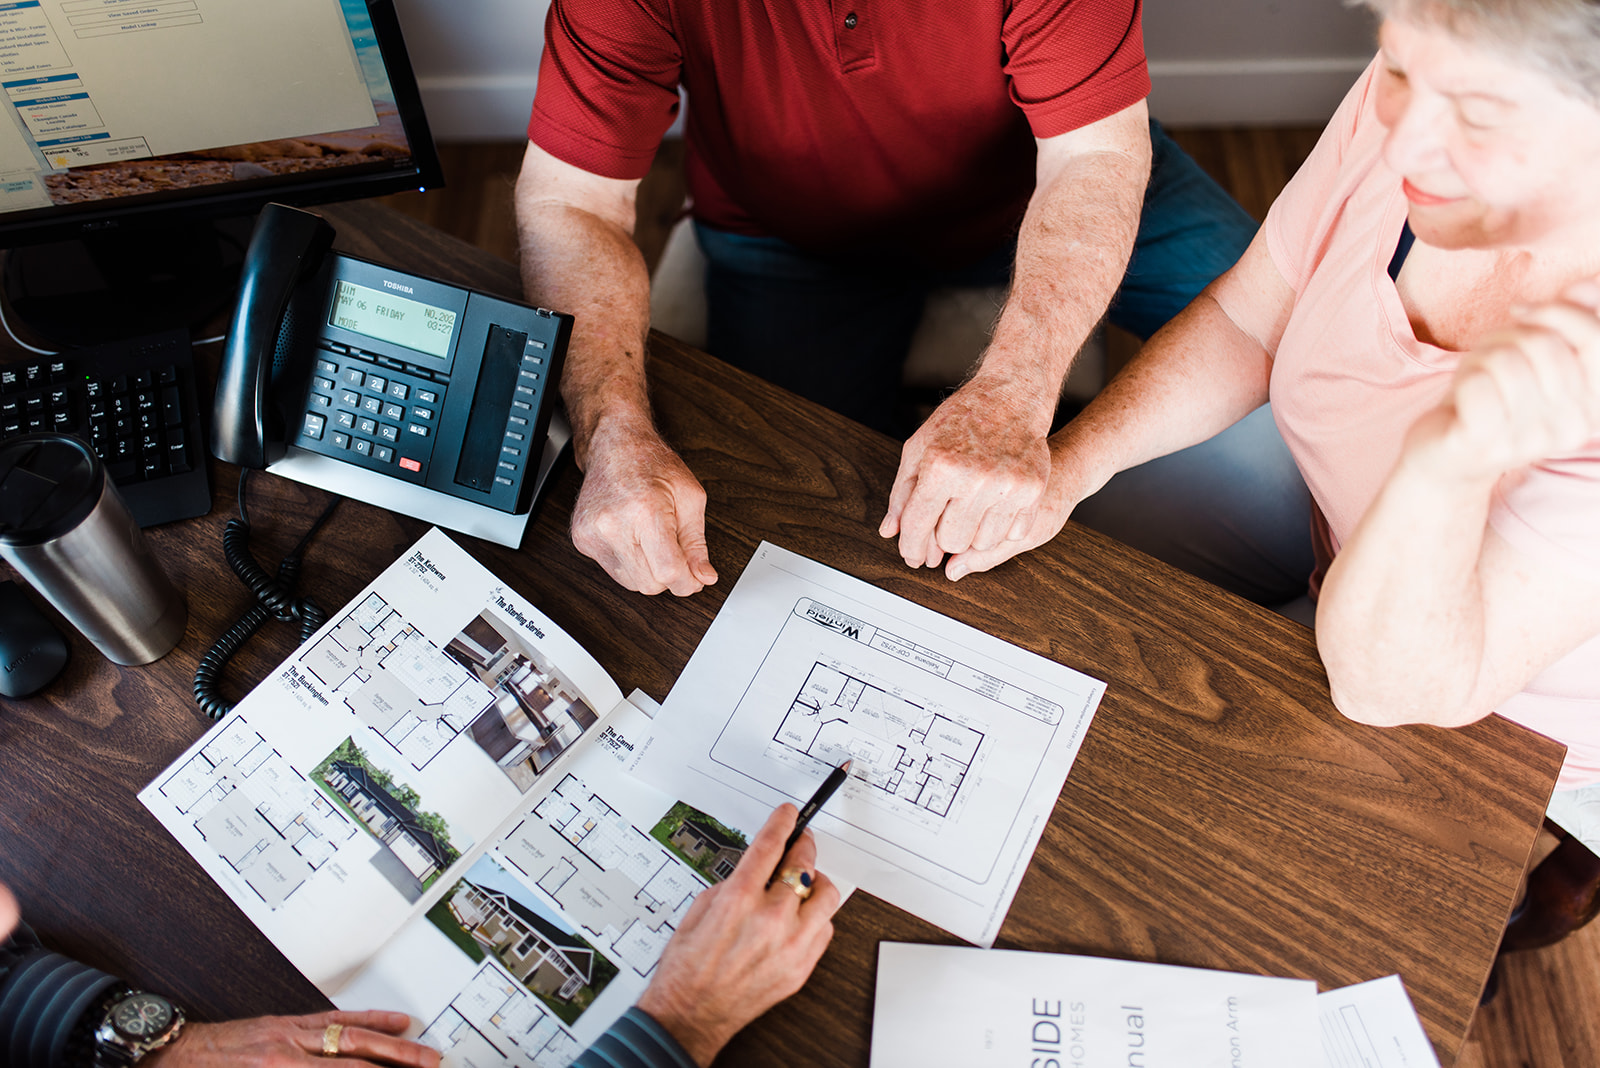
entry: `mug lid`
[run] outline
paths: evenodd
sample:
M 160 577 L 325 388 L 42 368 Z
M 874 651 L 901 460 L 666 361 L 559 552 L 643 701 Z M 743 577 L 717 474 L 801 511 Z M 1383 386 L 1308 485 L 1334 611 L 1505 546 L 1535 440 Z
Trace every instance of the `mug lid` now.
M 44 433 L 21 436 L 0 444 L 0 545 L 35 545 L 58 538 L 80 524 L 96 506 L 104 487 L 104 469 L 98 457 L 86 443 L 67 434 Z

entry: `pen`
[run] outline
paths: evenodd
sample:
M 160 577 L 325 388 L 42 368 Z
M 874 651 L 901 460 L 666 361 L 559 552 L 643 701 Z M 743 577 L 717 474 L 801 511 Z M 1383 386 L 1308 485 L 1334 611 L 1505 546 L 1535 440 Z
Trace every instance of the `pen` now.
M 848 759 L 833 769 L 818 789 L 800 810 L 795 827 L 785 843 L 778 866 L 766 883 L 769 888 L 777 877 L 782 866 L 782 859 L 797 842 L 813 817 L 846 779 L 853 760 Z

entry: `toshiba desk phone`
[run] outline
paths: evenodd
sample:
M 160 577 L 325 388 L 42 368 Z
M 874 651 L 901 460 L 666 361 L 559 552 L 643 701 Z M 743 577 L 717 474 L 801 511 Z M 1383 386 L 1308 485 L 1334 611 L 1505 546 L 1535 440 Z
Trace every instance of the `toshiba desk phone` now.
M 237 302 L 223 357 L 213 409 L 213 451 L 222 460 L 268 471 L 508 546 L 519 546 L 535 499 L 570 434 L 553 403 L 573 318 L 332 251 L 333 227 L 315 214 L 271 203 L 262 210 L 245 257 Z

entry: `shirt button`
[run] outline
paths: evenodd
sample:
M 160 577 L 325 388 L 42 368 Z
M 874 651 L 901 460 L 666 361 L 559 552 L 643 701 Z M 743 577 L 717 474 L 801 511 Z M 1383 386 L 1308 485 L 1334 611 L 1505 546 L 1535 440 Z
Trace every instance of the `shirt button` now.
M 844 25 L 846 29 L 854 29 L 856 26 L 858 21 L 857 16 L 854 12 L 847 14 L 844 20 Z

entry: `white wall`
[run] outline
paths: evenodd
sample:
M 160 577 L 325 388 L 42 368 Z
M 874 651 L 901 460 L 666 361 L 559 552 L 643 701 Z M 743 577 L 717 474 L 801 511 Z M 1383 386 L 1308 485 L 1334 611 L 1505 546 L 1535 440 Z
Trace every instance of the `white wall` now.
M 394 0 L 435 139 L 441 141 L 514 140 L 525 138 L 536 82 L 548 0 Z
M 1145 0 L 1144 29 L 1153 88 L 1150 102 L 1153 115 L 1172 125 L 1258 125 L 1324 122 L 1375 53 L 1375 18 L 1364 8 L 1351 8 L 1336 0 Z
M 1323 122 L 1373 54 L 1373 18 L 1363 9 L 1350 9 L 1337 0 L 1146 0 L 1144 26 L 1153 84 L 1152 111 L 1175 126 Z M 395 0 L 435 137 L 442 141 L 523 138 L 534 92 L 547 0 Z

